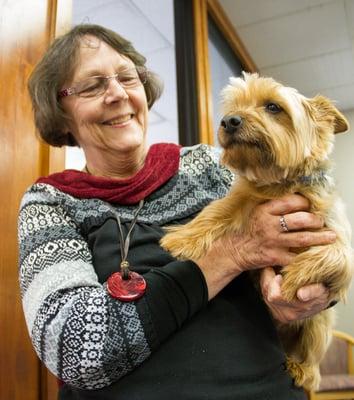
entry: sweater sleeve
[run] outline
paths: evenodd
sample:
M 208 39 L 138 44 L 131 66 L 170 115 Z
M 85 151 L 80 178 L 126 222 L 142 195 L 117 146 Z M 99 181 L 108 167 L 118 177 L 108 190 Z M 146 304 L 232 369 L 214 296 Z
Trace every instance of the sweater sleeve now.
M 144 275 L 148 289 L 145 296 L 138 305 L 138 312 L 145 317 L 142 318 L 145 330 L 148 334 L 151 349 L 155 349 L 174 332 L 178 330 L 186 320 L 190 319 L 194 314 L 207 304 L 208 300 L 208 291 L 205 279 L 199 267 L 192 261 L 175 261 L 166 265 L 162 268 L 154 269 L 150 272 Z
M 19 277 L 24 313 L 29 333 L 38 356 L 55 375 L 67 383 L 76 387 L 86 389 L 96 389 L 109 385 L 140 365 L 162 341 L 174 332 L 208 301 L 205 282 L 198 267 L 192 263 L 180 263 L 177 269 L 173 262 L 160 269 L 147 274 L 148 290 L 143 298 L 135 302 L 124 302 L 111 298 L 107 292 L 104 284 L 100 284 L 94 269 L 90 250 L 76 223 L 61 204 L 52 194 L 38 191 L 28 191 L 25 195 L 20 208 L 18 237 L 20 252 L 20 270 Z

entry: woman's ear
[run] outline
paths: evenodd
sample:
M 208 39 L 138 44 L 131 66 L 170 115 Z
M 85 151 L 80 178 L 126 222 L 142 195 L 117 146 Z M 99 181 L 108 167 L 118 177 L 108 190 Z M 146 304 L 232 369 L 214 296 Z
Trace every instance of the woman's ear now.
M 327 118 L 331 118 L 334 124 L 334 133 L 341 133 L 347 131 L 350 127 L 349 123 L 345 117 L 334 105 L 329 99 L 321 95 L 318 95 L 313 98 L 309 100 L 310 104 L 315 108 L 317 112 L 323 119 Z

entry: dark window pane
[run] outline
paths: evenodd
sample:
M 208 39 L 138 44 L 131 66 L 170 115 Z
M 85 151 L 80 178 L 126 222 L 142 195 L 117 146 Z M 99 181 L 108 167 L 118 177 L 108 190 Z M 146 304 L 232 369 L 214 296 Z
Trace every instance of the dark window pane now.
M 229 77 L 234 76 L 240 76 L 242 69 L 242 67 L 240 62 L 211 17 L 208 17 L 208 23 L 209 39 L 208 43 L 210 64 L 211 68 L 211 83 L 212 91 L 213 113 L 214 139 L 214 143 L 217 144 L 217 138 L 216 134 L 221 119 L 220 106 L 220 93 L 223 87 L 225 87 L 229 80 Z

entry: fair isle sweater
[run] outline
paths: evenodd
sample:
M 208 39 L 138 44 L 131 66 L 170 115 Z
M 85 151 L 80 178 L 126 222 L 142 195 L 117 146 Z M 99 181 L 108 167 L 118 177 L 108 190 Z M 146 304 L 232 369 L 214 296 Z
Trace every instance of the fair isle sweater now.
M 158 245 L 165 226 L 188 221 L 208 203 L 225 195 L 233 179 L 232 173 L 219 165 L 218 151 L 205 145 L 181 149 L 179 171 L 176 175 L 146 198 L 132 236 L 128 259 L 133 270 L 143 275 L 147 283 L 147 291 L 141 299 L 130 302 L 122 302 L 111 297 L 107 292 L 105 283 L 110 275 L 118 270 L 120 259 L 118 230 L 116 216 L 120 216 L 126 234 L 137 205 L 110 204 L 98 198 L 92 199 L 76 198 L 48 184 L 37 183 L 26 192 L 21 205 L 19 221 L 20 268 L 20 283 L 24 312 L 29 333 L 38 356 L 52 372 L 66 384 L 60 389 L 60 400 L 83 399 L 155 400 L 164 399 L 243 399 L 282 400 L 303 399 L 302 392 L 294 388 L 284 368 L 284 359 L 271 318 L 246 273 L 237 278 L 209 303 L 205 280 L 197 265 L 190 261 L 176 261 Z

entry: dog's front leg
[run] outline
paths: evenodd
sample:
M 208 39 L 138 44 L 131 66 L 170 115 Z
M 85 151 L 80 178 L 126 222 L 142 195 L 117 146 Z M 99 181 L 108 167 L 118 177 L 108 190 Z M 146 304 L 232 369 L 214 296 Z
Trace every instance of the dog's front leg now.
M 336 243 L 324 246 L 314 246 L 303 252 L 297 255 L 292 263 L 282 269 L 283 280 L 282 287 L 282 294 L 286 300 L 291 301 L 296 298 L 297 291 L 304 286 L 317 283 L 322 283 L 329 289 L 329 301 L 334 300 L 345 300 L 347 291 L 352 277 L 352 268 L 351 249 L 344 245 L 339 238 Z
M 187 259 L 196 260 L 205 254 L 215 240 L 219 238 L 231 230 L 237 230 L 237 215 L 239 211 L 237 205 L 232 196 L 227 197 L 214 201 L 207 206 L 201 213 L 190 222 L 185 225 L 174 226 L 166 228 L 167 234 L 161 239 L 160 243 L 163 248 L 167 250 L 175 257 L 181 259 Z

